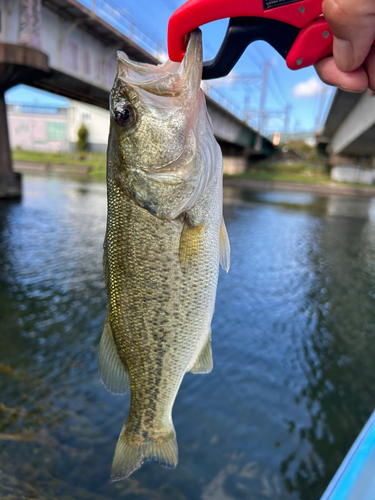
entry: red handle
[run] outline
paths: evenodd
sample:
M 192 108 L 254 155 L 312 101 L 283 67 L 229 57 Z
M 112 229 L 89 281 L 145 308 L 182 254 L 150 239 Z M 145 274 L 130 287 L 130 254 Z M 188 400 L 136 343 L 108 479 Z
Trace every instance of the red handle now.
M 327 56 L 332 54 L 333 36 L 324 18 L 321 18 L 308 25 L 300 31 L 294 43 L 287 56 L 286 61 L 287 65 L 290 69 L 294 70 L 310 66 Z
M 173 13 L 169 21 L 168 30 L 168 48 L 169 56 L 172 61 L 181 62 L 185 54 L 186 47 L 185 38 L 187 34 L 200 26 L 219 19 L 234 17 L 243 17 L 247 16 L 273 19 L 301 28 L 306 26 L 319 16 L 322 12 L 322 0 L 189 0 Z

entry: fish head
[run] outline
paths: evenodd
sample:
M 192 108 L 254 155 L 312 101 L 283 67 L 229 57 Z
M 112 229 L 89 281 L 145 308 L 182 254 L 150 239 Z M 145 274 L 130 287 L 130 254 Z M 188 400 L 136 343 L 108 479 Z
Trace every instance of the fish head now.
M 108 153 L 107 177 L 114 181 L 123 192 L 129 196 L 138 204 L 161 219 L 174 219 L 193 205 L 204 190 L 210 176 L 210 168 L 203 160 L 208 158 L 204 153 L 204 142 L 214 141 L 212 127 L 206 111 L 203 92 L 200 88 L 202 69 L 202 49 L 201 32 L 197 30 L 190 35 L 185 57 L 181 64 L 169 61 L 158 66 L 133 62 L 122 52 L 117 53 L 118 70 L 110 98 L 110 110 L 111 120 Z

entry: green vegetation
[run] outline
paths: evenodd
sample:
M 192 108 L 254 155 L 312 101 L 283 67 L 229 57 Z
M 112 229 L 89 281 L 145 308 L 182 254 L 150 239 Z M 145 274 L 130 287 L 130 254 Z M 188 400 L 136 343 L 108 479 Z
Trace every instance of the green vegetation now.
M 336 184 L 346 184 L 355 187 L 372 187 L 363 184 L 341 183 L 332 181 L 329 174 L 329 166 L 325 163 L 313 163 L 305 161 L 293 162 L 273 162 L 269 160 L 263 160 L 263 161 L 252 163 L 248 171 L 242 174 L 234 175 L 225 175 L 225 177 L 233 177 L 278 182 L 296 182 L 312 184 L 323 184 L 327 183 Z M 80 158 L 78 153 L 71 154 L 65 153 L 47 153 L 43 152 L 22 150 L 18 148 L 12 152 L 13 161 L 42 164 L 50 166 L 57 166 L 66 167 L 66 172 L 74 172 L 76 167 L 86 167 L 87 171 L 91 178 L 97 181 L 105 181 L 106 173 L 106 155 L 103 153 L 93 153 L 87 152 L 85 158 Z
M 80 158 L 78 153 L 71 154 L 65 153 L 50 153 L 34 151 L 29 151 L 17 149 L 12 152 L 13 161 L 43 164 L 48 165 L 80 166 L 87 167 L 87 171 L 96 178 L 105 178 L 106 164 L 106 155 L 103 153 L 86 153 L 85 158 Z
M 252 164 L 247 172 L 236 176 L 237 177 L 259 180 L 293 182 L 314 183 L 324 183 L 331 182 L 327 166 L 324 164 L 314 164 L 303 162 L 292 163 L 284 162 L 272 162 L 268 160 L 263 161 Z
M 268 159 L 251 165 L 249 170 L 243 174 L 231 175 L 223 174 L 227 178 L 238 178 L 276 182 L 292 182 L 308 184 L 325 184 L 347 186 L 359 188 L 373 189 L 375 194 L 375 186 L 359 183 L 338 182 L 331 179 L 329 173 L 329 166 L 324 164 L 314 164 L 301 162 L 297 163 L 272 163 Z
M 330 177 L 330 168 L 327 157 L 321 154 L 316 147 L 309 144 L 301 140 L 295 140 L 280 144 L 272 158 L 261 161 L 250 163 L 247 171 L 237 177 L 259 180 L 279 182 L 296 182 L 314 184 L 320 184 L 333 182 Z
M 277 182 L 279 181 L 290 182 L 314 183 L 313 184 L 319 183 L 323 183 L 332 182 L 329 176 L 309 176 L 301 174 L 282 173 L 272 172 L 246 172 L 246 173 L 234 176 L 225 176 L 228 177 L 237 177 L 257 180 L 272 181 Z
M 82 123 L 77 133 L 78 140 L 77 141 L 77 149 L 82 157 L 83 157 L 87 149 L 88 143 L 88 130 L 84 123 Z

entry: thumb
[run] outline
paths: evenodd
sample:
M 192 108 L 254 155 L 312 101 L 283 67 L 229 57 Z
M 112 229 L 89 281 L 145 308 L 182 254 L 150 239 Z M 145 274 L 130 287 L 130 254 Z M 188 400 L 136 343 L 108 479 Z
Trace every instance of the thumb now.
M 342 71 L 352 71 L 358 68 L 364 61 L 370 50 L 375 38 L 375 0 L 324 0 L 322 7 L 325 18 L 334 36 L 333 45 L 333 54 L 337 67 Z

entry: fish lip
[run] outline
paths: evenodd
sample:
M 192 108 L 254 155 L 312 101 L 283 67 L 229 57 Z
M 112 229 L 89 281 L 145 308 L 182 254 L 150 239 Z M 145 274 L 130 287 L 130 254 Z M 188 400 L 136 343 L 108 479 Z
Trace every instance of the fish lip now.
M 155 95 L 163 95 L 173 97 L 178 97 L 183 91 L 183 83 L 180 71 L 181 64 L 177 67 L 171 70 L 165 71 L 165 64 L 153 65 L 132 61 L 123 51 L 117 51 L 116 56 L 117 62 L 123 65 L 124 73 L 117 75 L 126 85 L 129 85 L 134 88 L 138 88 Z M 131 74 L 131 70 L 136 73 L 145 75 L 145 78 L 141 80 L 134 79 Z

